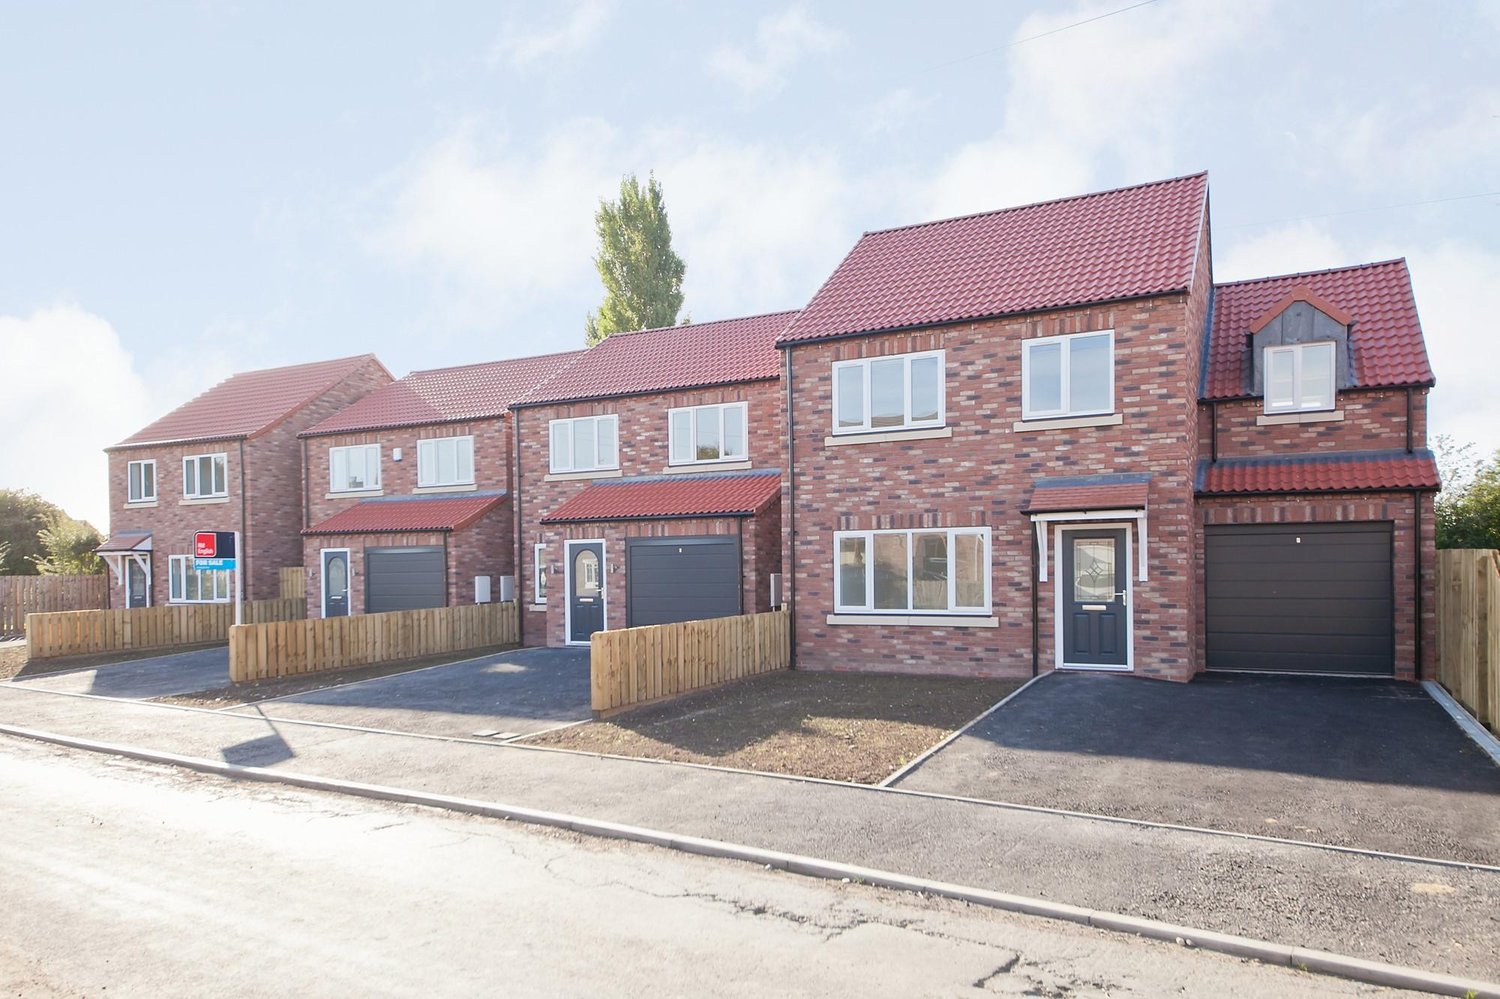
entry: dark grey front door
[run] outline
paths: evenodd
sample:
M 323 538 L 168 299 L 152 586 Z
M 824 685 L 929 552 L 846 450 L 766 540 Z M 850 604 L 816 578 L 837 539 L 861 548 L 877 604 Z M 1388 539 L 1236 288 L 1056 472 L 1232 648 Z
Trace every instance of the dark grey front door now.
M 323 607 L 324 618 L 347 616 L 349 612 L 349 575 L 348 552 L 343 550 L 327 550 L 322 553 Z
M 1064 665 L 1125 667 L 1129 663 L 1128 607 L 1126 603 L 1128 563 L 1125 529 L 1062 531 L 1062 605 L 1059 624 L 1063 629 Z
M 142 564 L 132 557 L 126 564 L 127 590 L 127 608 L 143 608 L 149 606 L 149 597 L 146 570 Z
M 568 570 L 569 631 L 567 639 L 571 642 L 588 642 L 593 633 L 605 627 L 604 604 L 604 567 L 602 542 L 569 543 L 566 547 L 569 561 Z

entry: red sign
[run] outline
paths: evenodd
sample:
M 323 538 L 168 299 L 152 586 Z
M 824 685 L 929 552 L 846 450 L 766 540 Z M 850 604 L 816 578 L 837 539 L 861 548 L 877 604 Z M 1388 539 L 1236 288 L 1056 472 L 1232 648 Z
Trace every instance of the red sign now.
M 195 536 L 195 558 L 216 558 L 218 549 L 216 532 L 197 532 Z

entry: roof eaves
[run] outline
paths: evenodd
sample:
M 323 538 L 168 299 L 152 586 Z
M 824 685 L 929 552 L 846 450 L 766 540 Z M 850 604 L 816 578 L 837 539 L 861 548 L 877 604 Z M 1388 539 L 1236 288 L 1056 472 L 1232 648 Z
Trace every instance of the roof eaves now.
M 692 391 L 708 388 L 779 381 L 780 372 L 774 375 L 695 383 L 669 387 L 603 394 L 594 394 L 566 397 L 530 399 L 512 404 L 512 409 L 521 409 L 639 397 Z
M 423 420 L 409 420 L 364 424 L 327 430 L 308 429 L 297 434 L 301 438 L 316 438 L 390 430 L 410 429 L 431 426 L 435 427 L 502 419 L 510 411 L 509 407 L 494 415 L 476 415 Z

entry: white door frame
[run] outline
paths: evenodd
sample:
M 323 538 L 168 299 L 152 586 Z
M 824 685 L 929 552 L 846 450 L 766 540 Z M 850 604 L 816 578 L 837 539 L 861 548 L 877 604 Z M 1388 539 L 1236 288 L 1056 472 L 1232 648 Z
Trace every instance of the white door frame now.
M 1056 524 L 1054 528 L 1054 552 L 1056 560 L 1054 574 L 1054 615 L 1055 669 L 1120 672 L 1134 671 L 1133 648 L 1133 604 L 1134 574 L 1131 570 L 1134 522 L 1130 521 L 1099 521 L 1083 523 Z M 1064 608 L 1063 590 L 1064 582 L 1064 533 L 1068 532 L 1125 529 L 1125 569 L 1126 587 L 1124 605 L 1126 620 L 1126 661 L 1124 665 L 1090 664 L 1073 665 L 1065 662 L 1062 612 Z
M 571 637 L 571 611 L 573 596 L 571 582 L 573 561 L 572 546 L 597 544 L 601 546 L 600 559 L 600 582 L 601 600 L 603 615 L 602 630 L 608 630 L 608 581 L 607 542 L 602 538 L 594 539 L 569 539 L 564 541 L 564 590 L 563 594 L 565 614 L 564 644 L 571 646 L 589 646 L 590 642 L 574 642 Z
M 325 548 L 319 550 L 320 586 L 320 617 L 327 619 L 327 601 L 328 595 L 326 577 L 326 554 L 343 552 L 345 559 L 346 571 L 348 575 L 346 582 L 346 616 L 352 616 L 352 568 L 351 549 L 346 548 Z

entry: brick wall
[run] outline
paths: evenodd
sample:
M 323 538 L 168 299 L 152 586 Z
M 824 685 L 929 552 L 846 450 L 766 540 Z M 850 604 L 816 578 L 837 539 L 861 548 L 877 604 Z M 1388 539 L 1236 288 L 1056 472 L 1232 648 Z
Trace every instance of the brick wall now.
M 540 610 L 531 604 L 535 581 L 533 545 L 545 542 L 556 551 L 551 555 L 560 571 L 548 580 L 551 594 L 562 593 L 560 533 L 541 524 L 541 518 L 597 480 L 549 478 L 549 420 L 609 414 L 619 415 L 620 474 L 624 476 L 658 475 L 668 467 L 668 412 L 670 408 L 747 401 L 748 455 L 754 468 L 780 467 L 784 453 L 782 402 L 779 383 L 771 381 L 523 409 L 515 413 L 520 429 L 519 511 L 522 539 L 518 585 L 523 596 L 523 642 L 557 644 L 562 641 L 561 617 L 553 626 L 549 609 L 561 609 L 560 597 L 549 599 L 549 608 Z M 623 589 L 617 605 L 610 593 L 610 627 L 623 626 Z M 711 530 L 696 530 L 700 534 L 728 532 L 727 526 Z M 623 574 L 623 547 L 619 552 Z M 617 554 L 611 545 L 609 559 Z M 671 529 L 680 536 L 686 530 Z M 616 623 L 616 607 L 622 616 Z
M 1212 430 L 1217 419 L 1217 449 L 1220 458 L 1347 451 L 1400 449 L 1406 446 L 1406 393 L 1405 389 L 1341 390 L 1336 395 L 1337 410 L 1344 418 L 1338 421 L 1260 426 L 1256 422 L 1264 413 L 1262 399 L 1237 400 L 1199 406 L 1199 455 L 1210 458 L 1213 444 Z M 1413 390 L 1413 447 L 1426 447 L 1426 389 Z
M 1022 510 L 1036 478 L 1119 472 L 1150 472 L 1150 579 L 1134 585 L 1134 659 L 1137 674 L 1186 680 L 1198 667 L 1191 631 L 1196 576 L 1193 569 L 1192 418 L 1198 382 L 1202 319 L 1189 319 L 1189 295 L 1178 294 L 1133 302 L 955 325 L 932 331 L 854 338 L 792 348 L 796 521 L 788 572 L 796 592 L 797 667 L 1020 677 L 1032 673 L 1032 526 Z M 895 624 L 829 625 L 833 604 L 833 535 L 836 530 L 969 526 L 987 525 L 992 531 L 992 595 L 997 627 L 932 627 Z M 825 447 L 832 423 L 830 364 L 842 359 L 945 348 L 946 402 L 951 438 Z M 1021 418 L 1021 344 L 1024 339 L 1100 329 L 1115 330 L 1116 406 L 1123 425 L 1065 430 L 1012 429 Z M 1054 616 L 1050 582 L 1038 596 L 1040 667 L 1053 667 Z M 1206 295 L 1206 273 L 1197 293 Z

